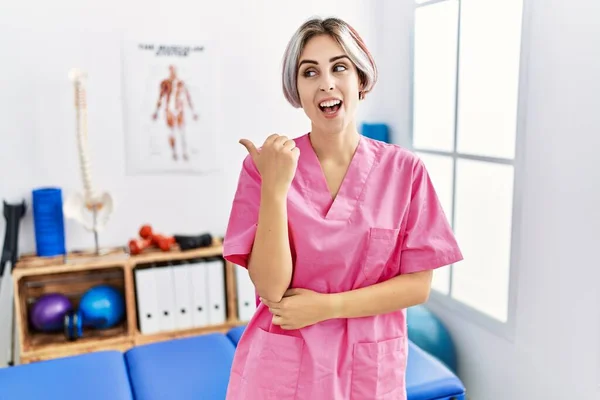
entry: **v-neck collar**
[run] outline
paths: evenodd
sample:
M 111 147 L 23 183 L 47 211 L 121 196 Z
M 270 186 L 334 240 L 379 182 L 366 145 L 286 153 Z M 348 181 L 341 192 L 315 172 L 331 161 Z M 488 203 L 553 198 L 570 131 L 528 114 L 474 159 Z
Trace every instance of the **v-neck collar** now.
M 311 143 L 309 133 L 299 138 L 300 157 L 298 168 L 301 173 L 305 194 L 308 200 L 319 214 L 322 217 L 328 220 L 345 220 L 349 219 L 358 202 L 363 194 L 363 190 L 375 159 L 375 153 L 364 137 L 360 135 L 358 145 L 342 181 L 341 185 L 336 196 L 332 198 L 323 169 Z

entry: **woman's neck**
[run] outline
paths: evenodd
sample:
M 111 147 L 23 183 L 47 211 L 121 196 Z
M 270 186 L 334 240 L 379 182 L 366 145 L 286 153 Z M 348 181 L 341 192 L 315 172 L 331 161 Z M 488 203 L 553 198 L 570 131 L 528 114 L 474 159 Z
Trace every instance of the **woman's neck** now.
M 313 148 L 317 156 L 321 162 L 326 161 L 332 162 L 338 164 L 342 164 L 349 163 L 353 157 L 360 139 L 360 135 L 353 125 L 349 125 L 347 129 L 338 133 L 323 132 L 313 128 L 309 136 Z

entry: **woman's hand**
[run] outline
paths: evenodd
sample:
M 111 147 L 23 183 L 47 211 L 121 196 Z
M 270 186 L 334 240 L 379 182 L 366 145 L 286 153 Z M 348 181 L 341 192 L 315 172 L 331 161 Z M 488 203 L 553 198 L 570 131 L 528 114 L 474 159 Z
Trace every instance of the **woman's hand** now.
M 295 288 L 287 290 L 280 302 L 273 302 L 260 298 L 261 302 L 267 306 L 273 315 L 272 323 L 279 326 L 283 329 L 289 330 L 294 329 L 299 329 L 331 318 L 332 312 L 332 305 L 329 298 L 329 295 L 316 292 L 306 289 Z
M 285 136 L 272 134 L 266 140 L 259 151 L 252 142 L 246 139 L 241 139 L 239 142 L 245 147 L 252 158 L 261 176 L 263 189 L 267 190 L 270 193 L 278 195 L 287 195 L 290 186 L 295 174 L 299 157 L 299 150 L 295 145 L 294 140 L 289 139 Z

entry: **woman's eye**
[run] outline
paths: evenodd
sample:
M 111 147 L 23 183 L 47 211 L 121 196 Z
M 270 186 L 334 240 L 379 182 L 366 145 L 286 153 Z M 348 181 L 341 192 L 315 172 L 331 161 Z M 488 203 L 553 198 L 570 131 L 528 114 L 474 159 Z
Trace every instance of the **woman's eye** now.
M 334 67 L 334 71 L 337 72 L 341 72 L 346 70 L 347 69 L 345 65 L 337 65 Z
M 307 77 L 311 77 L 315 75 L 317 73 L 313 70 L 309 69 L 310 70 L 305 70 L 303 74 L 303 76 Z

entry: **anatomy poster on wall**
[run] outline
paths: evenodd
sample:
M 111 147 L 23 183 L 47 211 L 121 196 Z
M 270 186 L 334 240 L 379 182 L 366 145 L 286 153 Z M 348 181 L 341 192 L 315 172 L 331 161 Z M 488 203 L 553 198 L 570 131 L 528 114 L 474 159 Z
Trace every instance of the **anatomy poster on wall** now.
M 218 138 L 218 99 L 217 57 L 215 49 L 206 43 L 181 43 L 126 40 L 123 44 L 123 79 L 124 123 L 128 172 L 132 174 L 159 173 L 206 173 L 219 169 L 216 146 Z

